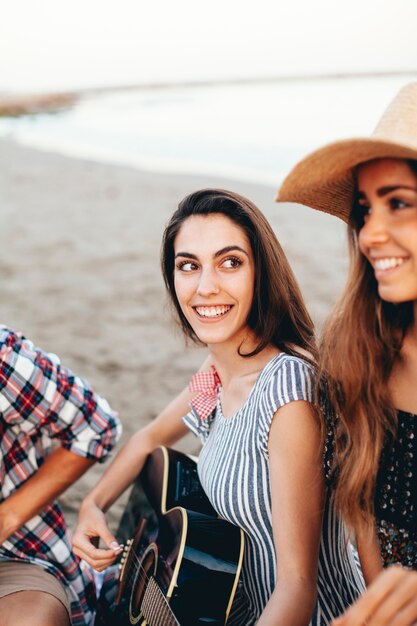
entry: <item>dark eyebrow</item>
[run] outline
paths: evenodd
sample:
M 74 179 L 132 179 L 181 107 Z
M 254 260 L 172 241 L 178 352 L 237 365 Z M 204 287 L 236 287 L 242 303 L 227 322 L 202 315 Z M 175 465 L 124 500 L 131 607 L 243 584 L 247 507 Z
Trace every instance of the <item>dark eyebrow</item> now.
M 218 258 L 218 257 L 233 251 L 239 251 L 243 253 L 248 257 L 249 257 L 248 253 L 244 249 L 239 246 L 235 245 L 231 245 L 223 248 L 215 252 L 214 258 Z M 197 260 L 198 256 L 192 253 L 184 252 L 181 251 L 175 254 L 175 258 L 180 257 L 184 257 Z
M 191 253 L 185 252 L 179 252 L 175 254 L 175 258 L 180 257 L 184 257 L 193 259 L 197 260 L 198 259 L 197 255 Z
M 378 197 L 383 197 L 386 195 L 399 189 L 411 190 L 412 191 L 417 192 L 417 188 L 415 187 L 403 185 L 394 185 L 390 186 L 385 186 L 378 189 L 377 192 Z M 366 195 L 364 192 L 358 191 L 358 199 L 366 199 Z
M 391 185 L 393 186 L 388 186 L 382 187 L 377 190 L 378 197 L 382 197 L 398 189 L 402 189 L 409 190 L 417 192 L 417 188 L 415 187 L 404 185 Z
M 231 245 L 223 248 L 218 251 L 214 254 L 215 259 L 216 258 L 223 255 L 233 251 L 239 251 L 243 253 L 248 257 L 249 257 L 248 253 L 242 248 L 239 246 L 235 245 Z

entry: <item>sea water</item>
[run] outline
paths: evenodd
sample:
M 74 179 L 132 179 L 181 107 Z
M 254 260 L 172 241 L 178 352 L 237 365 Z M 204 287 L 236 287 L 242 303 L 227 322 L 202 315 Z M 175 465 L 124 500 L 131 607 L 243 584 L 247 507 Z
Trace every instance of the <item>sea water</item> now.
M 398 75 L 389 77 L 358 77 L 215 84 L 203 86 L 177 86 L 110 91 L 82 97 L 74 107 L 64 112 L 0 119 L 0 135 L 37 148 L 83 158 L 132 166 L 145 170 L 162 172 L 212 174 L 276 185 L 295 162 L 310 151 L 327 142 L 347 137 L 369 135 L 390 100 L 402 86 L 417 76 Z

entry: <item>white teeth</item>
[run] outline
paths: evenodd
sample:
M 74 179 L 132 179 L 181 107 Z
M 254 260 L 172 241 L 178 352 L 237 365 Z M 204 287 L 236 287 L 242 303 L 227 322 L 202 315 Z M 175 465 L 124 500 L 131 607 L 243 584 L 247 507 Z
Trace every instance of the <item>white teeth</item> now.
M 388 258 L 374 259 L 373 264 L 375 269 L 381 271 L 394 268 L 399 266 L 403 264 L 406 259 L 402 258 L 394 257 L 390 257 L 392 258 Z
M 196 310 L 200 316 L 207 317 L 211 318 L 220 316 L 224 314 L 232 307 L 228 305 L 226 306 L 201 307 L 196 307 Z

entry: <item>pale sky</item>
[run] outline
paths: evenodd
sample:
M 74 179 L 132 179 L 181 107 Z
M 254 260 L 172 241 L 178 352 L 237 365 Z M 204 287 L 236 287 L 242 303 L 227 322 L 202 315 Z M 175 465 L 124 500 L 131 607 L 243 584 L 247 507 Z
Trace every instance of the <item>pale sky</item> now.
M 0 28 L 0 91 L 14 90 L 26 91 L 173 81 L 261 77 L 301 74 L 417 70 L 417 0 L 232 0 L 146 0 L 72 0 L 64 3 L 57 0 L 14 0 L 2 4 Z

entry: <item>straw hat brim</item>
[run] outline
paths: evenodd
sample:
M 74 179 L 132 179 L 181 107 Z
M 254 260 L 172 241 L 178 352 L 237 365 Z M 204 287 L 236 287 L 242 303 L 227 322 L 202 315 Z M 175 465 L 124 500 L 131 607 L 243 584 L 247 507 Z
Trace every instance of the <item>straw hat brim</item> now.
M 336 216 L 347 222 L 352 209 L 355 189 L 355 167 L 364 162 L 380 158 L 397 158 L 417 160 L 417 145 L 410 145 L 410 141 L 398 143 L 381 138 L 369 137 L 338 141 L 327 145 L 313 152 L 298 163 L 292 170 L 281 185 L 276 198 L 280 202 L 292 202 L 299 203 Z

